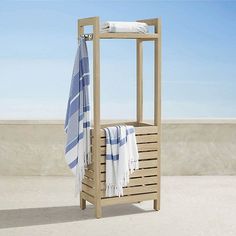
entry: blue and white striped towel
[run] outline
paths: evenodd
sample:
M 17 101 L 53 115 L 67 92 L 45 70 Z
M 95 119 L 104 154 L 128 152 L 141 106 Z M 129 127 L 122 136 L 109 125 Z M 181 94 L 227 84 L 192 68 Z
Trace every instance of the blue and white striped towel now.
M 90 142 L 90 115 L 89 92 L 89 86 L 90 82 L 89 73 L 89 64 L 87 48 L 85 40 L 82 38 L 80 38 L 75 60 L 72 77 L 69 98 L 67 108 L 66 118 L 65 123 L 65 129 L 67 136 L 66 146 L 65 151 L 65 158 L 67 163 L 72 171 L 76 176 L 76 182 L 75 193 L 76 195 L 81 191 L 82 187 L 82 180 L 84 177 L 86 166 L 91 163 Z
M 123 187 L 127 186 L 129 182 L 129 176 L 134 170 L 139 168 L 139 159 L 134 127 L 130 126 L 120 125 L 122 126 L 117 126 L 105 128 L 106 138 L 106 197 L 119 196 L 123 196 Z

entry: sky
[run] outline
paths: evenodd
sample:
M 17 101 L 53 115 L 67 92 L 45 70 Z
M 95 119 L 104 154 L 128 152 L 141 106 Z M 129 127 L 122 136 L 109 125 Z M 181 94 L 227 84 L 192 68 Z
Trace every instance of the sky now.
M 77 18 L 100 16 L 101 21 L 133 21 L 141 19 L 161 17 L 162 21 L 162 119 L 223 118 L 236 118 L 236 1 L 126 1 L 122 0 L 110 1 L 3 1 L 0 4 L 0 119 L 64 119 L 77 43 Z M 101 45 L 101 119 L 135 119 L 135 100 L 136 70 L 135 41 L 131 40 L 102 40 Z M 144 42 L 144 116 L 148 119 L 153 119 L 153 42 Z M 92 64 L 92 43 L 88 41 L 90 64 Z

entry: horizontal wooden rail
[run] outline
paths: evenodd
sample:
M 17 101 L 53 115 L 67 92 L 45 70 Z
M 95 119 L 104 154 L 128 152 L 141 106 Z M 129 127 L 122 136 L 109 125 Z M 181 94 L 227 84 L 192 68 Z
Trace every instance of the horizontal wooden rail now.
M 100 39 L 140 39 L 153 40 L 158 38 L 158 34 L 149 34 L 133 33 L 100 33 L 99 36 Z

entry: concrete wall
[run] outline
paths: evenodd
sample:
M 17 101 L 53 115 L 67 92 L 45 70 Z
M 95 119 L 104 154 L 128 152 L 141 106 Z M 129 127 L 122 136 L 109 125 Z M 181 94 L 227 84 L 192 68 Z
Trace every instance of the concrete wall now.
M 189 121 L 179 120 L 163 122 L 162 129 L 162 175 L 236 175 L 236 122 L 233 120 L 195 120 Z M 62 121 L 0 121 L 0 175 L 69 175 L 71 174 L 64 160 L 64 147 L 65 139 Z

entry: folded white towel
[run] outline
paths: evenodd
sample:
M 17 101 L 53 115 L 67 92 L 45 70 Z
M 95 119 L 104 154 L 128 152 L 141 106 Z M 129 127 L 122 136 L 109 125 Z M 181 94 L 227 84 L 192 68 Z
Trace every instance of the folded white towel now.
M 146 23 L 138 22 L 124 22 L 112 21 L 108 21 L 101 24 L 101 33 L 109 33 L 107 32 L 114 33 L 120 33 L 124 32 L 137 33 L 148 33 L 148 26 Z
M 123 187 L 127 186 L 129 182 L 129 176 L 134 170 L 139 168 L 138 158 L 139 159 L 134 127 L 132 126 L 116 126 L 112 127 L 105 128 L 106 138 L 106 197 L 119 196 L 123 196 Z

